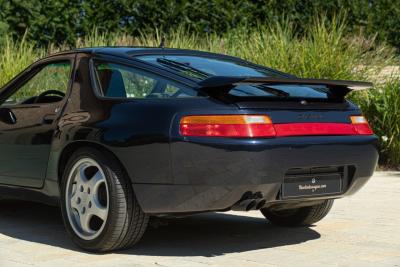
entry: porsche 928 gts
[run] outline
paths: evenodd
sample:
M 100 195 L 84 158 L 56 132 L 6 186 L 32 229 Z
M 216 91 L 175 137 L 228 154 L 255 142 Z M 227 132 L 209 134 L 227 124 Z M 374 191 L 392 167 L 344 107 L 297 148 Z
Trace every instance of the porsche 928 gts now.
M 0 197 L 22 199 L 60 206 L 67 233 L 78 246 L 86 250 L 100 252 L 117 250 L 131 247 L 140 240 L 145 231 L 151 216 L 181 216 L 204 212 L 211 212 L 260 210 L 270 223 L 281 226 L 295 226 L 310 225 L 322 219 L 330 210 L 334 200 L 353 194 L 363 186 L 373 174 L 378 158 L 377 139 L 358 107 L 344 98 L 350 91 L 370 88 L 373 84 L 364 82 L 300 78 L 234 57 L 212 53 L 179 49 L 132 47 L 105 47 L 80 49 L 59 53 L 37 61 L 3 87 L 0 92 Z

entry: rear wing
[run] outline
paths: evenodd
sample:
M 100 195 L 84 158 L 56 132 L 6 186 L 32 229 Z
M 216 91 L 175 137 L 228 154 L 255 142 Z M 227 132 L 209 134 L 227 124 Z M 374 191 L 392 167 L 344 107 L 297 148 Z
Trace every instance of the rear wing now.
M 373 84 L 369 82 L 352 81 L 344 80 L 313 79 L 299 78 L 287 78 L 253 77 L 242 77 L 220 76 L 212 76 L 212 77 L 205 79 L 198 83 L 201 88 L 210 88 L 232 86 L 239 84 L 287 84 L 310 85 L 325 85 L 328 87 L 345 87 L 351 90 L 361 90 L 373 88 Z
M 268 84 L 272 85 L 283 84 L 308 85 L 322 85 L 327 86 L 336 97 L 343 97 L 351 91 L 358 90 L 363 90 L 372 88 L 373 84 L 369 82 L 352 81 L 342 80 L 315 79 L 295 78 L 286 78 L 264 77 L 241 77 L 219 76 L 212 76 L 212 77 L 205 79 L 198 83 L 199 87 L 203 90 L 209 93 L 215 93 L 230 89 L 237 85 L 242 84 Z

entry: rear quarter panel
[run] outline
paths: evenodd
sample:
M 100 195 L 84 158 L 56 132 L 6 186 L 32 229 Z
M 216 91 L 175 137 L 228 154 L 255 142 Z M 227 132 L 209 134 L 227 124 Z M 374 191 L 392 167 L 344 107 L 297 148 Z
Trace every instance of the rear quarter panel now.
M 118 158 L 125 168 L 130 178 L 133 183 L 150 183 L 169 184 L 174 183 L 170 149 L 171 133 L 171 124 L 177 114 L 189 109 L 198 110 L 217 110 L 222 109 L 237 110 L 237 106 L 228 106 L 207 98 L 155 99 L 124 100 L 112 99 L 102 99 L 96 96 L 89 78 L 89 56 L 80 56 L 77 63 L 78 67 L 71 94 L 58 124 L 58 130 L 53 141 L 47 177 L 48 180 L 57 181 L 58 177 L 58 169 L 60 157 L 65 147 L 78 142 L 88 142 L 100 145 L 110 151 Z

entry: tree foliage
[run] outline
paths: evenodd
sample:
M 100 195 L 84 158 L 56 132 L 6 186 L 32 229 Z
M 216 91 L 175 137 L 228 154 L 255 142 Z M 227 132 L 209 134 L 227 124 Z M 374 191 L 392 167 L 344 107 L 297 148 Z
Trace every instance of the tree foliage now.
M 377 35 L 378 39 L 387 41 L 396 47 L 400 47 L 400 0 L 305 0 L 233 0 L 229 1 L 219 0 L 73 0 L 0 0 L 0 35 L 12 35 L 15 38 L 22 38 L 26 32 L 27 40 L 32 40 L 41 45 L 46 45 L 50 43 L 66 43 L 74 46 L 77 39 L 92 32 L 95 27 L 97 31 L 105 33 L 120 32 L 135 36 L 158 29 L 165 31 L 172 31 L 179 26 L 183 26 L 189 30 L 200 34 L 205 33 L 224 33 L 233 28 L 244 27 L 252 28 L 258 24 L 273 24 L 277 21 L 290 20 L 297 33 L 302 34 L 312 23 L 317 14 L 323 14 L 329 19 L 336 15 L 345 13 L 347 17 L 347 32 L 361 31 L 367 35 Z

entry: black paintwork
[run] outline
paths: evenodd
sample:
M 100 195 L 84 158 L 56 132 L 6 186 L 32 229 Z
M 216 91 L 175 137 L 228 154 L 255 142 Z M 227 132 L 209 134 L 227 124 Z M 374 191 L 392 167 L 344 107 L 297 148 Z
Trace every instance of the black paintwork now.
M 227 210 L 239 201 L 246 192 L 260 192 L 268 204 L 280 202 L 279 191 L 283 178 L 289 169 L 336 166 L 343 169 L 346 183 L 342 195 L 329 196 L 336 198 L 354 193 L 371 177 L 377 161 L 376 136 L 320 136 L 247 139 L 183 137 L 179 135 L 179 120 L 183 115 L 208 114 L 268 114 L 275 123 L 294 122 L 349 122 L 349 115 L 360 115 L 359 109 L 348 101 L 328 104 L 310 103 L 306 106 L 293 102 L 238 101 L 230 102 L 210 97 L 179 98 L 173 99 L 112 99 L 99 96 L 91 79 L 91 62 L 93 58 L 132 65 L 193 88 L 199 88 L 198 82 L 167 69 L 138 60 L 133 56 L 149 54 L 185 54 L 215 57 L 229 57 L 210 53 L 185 50 L 149 48 L 96 48 L 71 51 L 51 56 L 32 65 L 3 88 L 0 94 L 0 104 L 25 80 L 29 79 L 42 64 L 67 59 L 74 63 L 69 90 L 63 101 L 55 103 L 20 105 L 1 109 L 1 114 L 11 111 L 17 120 L 14 124 L 0 119 L 0 196 L 22 198 L 56 205 L 59 200 L 59 180 L 66 162 L 74 150 L 83 146 L 92 146 L 113 153 L 128 173 L 140 205 L 145 212 L 159 214 L 216 210 Z M 315 197 L 307 200 L 315 200 L 329 197 Z M 286 78 L 294 77 L 283 73 Z

